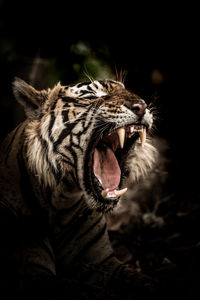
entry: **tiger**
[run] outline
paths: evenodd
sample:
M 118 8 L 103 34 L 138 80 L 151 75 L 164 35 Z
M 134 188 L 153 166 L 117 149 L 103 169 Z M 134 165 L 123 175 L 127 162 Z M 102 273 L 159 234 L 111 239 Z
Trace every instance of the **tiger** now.
M 13 80 L 13 92 L 16 99 L 24 108 L 26 119 L 21 123 L 6 137 L 1 146 L 0 167 L 0 192 L 1 236 L 2 242 L 0 271 L 8 286 L 14 286 L 19 293 L 30 290 L 34 293 L 41 287 L 57 300 L 60 291 L 66 291 L 67 296 L 70 290 L 73 295 L 85 295 L 100 299 L 107 296 L 119 297 L 119 286 L 122 287 L 124 300 L 124 288 L 129 282 L 134 295 L 144 295 L 153 285 L 151 279 L 120 262 L 116 256 L 110 242 L 107 227 L 106 218 L 119 204 L 130 185 L 132 186 L 151 171 L 157 159 L 158 151 L 151 141 L 151 132 L 154 122 L 154 116 L 150 108 L 143 99 L 125 87 L 124 83 L 109 79 L 81 82 L 64 86 L 59 82 L 53 88 L 39 91 L 18 77 Z

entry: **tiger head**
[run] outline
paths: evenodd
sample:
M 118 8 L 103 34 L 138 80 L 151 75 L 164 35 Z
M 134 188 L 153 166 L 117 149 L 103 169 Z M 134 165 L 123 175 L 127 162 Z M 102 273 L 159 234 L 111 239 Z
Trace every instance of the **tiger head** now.
M 81 83 L 62 87 L 59 82 L 53 89 L 38 91 L 17 77 L 14 82 L 14 93 L 18 101 L 23 105 L 29 121 L 25 131 L 26 137 L 26 155 L 30 170 L 36 175 L 41 185 L 48 186 L 52 189 L 57 189 L 61 183 L 69 186 L 69 190 L 73 193 L 72 186 L 76 186 L 84 195 L 89 208 L 105 211 L 112 209 L 118 202 L 121 196 L 126 192 L 128 185 L 132 184 L 151 169 L 156 158 L 156 150 L 146 137 L 153 124 L 153 116 L 146 104 L 140 97 L 126 89 L 123 83 L 112 80 L 104 80 Z

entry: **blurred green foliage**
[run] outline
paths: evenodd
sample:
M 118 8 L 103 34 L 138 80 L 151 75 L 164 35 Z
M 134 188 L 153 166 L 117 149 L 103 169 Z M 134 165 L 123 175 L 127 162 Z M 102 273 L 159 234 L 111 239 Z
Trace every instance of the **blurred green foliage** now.
M 95 79 L 99 80 L 100 79 L 110 78 L 114 79 L 114 75 L 109 64 L 105 59 L 99 58 L 97 53 L 93 51 L 92 51 L 91 47 L 89 43 L 85 41 L 79 41 L 76 43 L 71 45 L 70 49 L 71 53 L 75 55 L 77 58 L 75 62 L 73 64 L 73 69 L 76 74 L 77 78 L 77 81 L 81 81 L 85 79 L 85 77 L 86 77 L 92 80 Z

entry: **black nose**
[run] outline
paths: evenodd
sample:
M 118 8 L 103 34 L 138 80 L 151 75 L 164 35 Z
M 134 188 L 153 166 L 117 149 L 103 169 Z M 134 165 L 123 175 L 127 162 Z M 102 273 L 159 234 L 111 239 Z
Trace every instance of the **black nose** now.
M 133 109 L 133 110 L 136 114 L 140 115 L 144 114 L 144 112 L 147 106 L 145 102 L 139 102 L 141 103 L 136 103 L 132 105 Z

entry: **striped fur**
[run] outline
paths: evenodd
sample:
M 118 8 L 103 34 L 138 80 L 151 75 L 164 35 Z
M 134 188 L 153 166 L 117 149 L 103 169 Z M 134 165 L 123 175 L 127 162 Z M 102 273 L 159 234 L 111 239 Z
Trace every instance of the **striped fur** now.
M 112 201 L 102 198 L 96 187 L 92 172 L 92 163 L 94 147 L 100 138 L 120 127 L 132 124 L 138 121 L 138 117 L 132 109 L 132 104 L 142 100 L 138 96 L 127 91 L 122 83 L 110 80 L 96 81 L 68 86 L 62 86 L 58 84 L 51 90 L 37 91 L 20 79 L 16 79 L 14 83 L 14 93 L 17 99 L 24 107 L 28 119 L 21 124 L 7 137 L 1 148 L 1 194 L 0 207 L 9 211 L 20 223 L 21 217 L 31 221 L 24 230 L 30 231 L 29 238 L 34 237 L 34 245 L 25 241 L 23 252 L 27 266 L 24 276 L 29 275 L 47 274 L 53 277 L 60 274 L 65 277 L 71 272 L 71 268 L 76 266 L 80 269 L 87 270 L 91 265 L 94 271 L 92 277 L 84 279 L 86 283 L 99 284 L 99 273 L 103 274 L 101 279 L 103 284 L 118 270 L 123 267 L 115 257 L 108 238 L 104 213 L 114 207 L 117 203 L 116 199 Z M 143 150 L 137 139 L 129 150 L 122 174 L 121 186 L 131 183 L 148 174 L 152 167 L 157 155 L 156 150 L 148 140 Z M 148 128 L 152 128 L 153 116 L 147 108 L 141 120 Z M 41 256 L 41 260 L 34 258 Z M 126 177 L 127 170 L 130 175 Z

